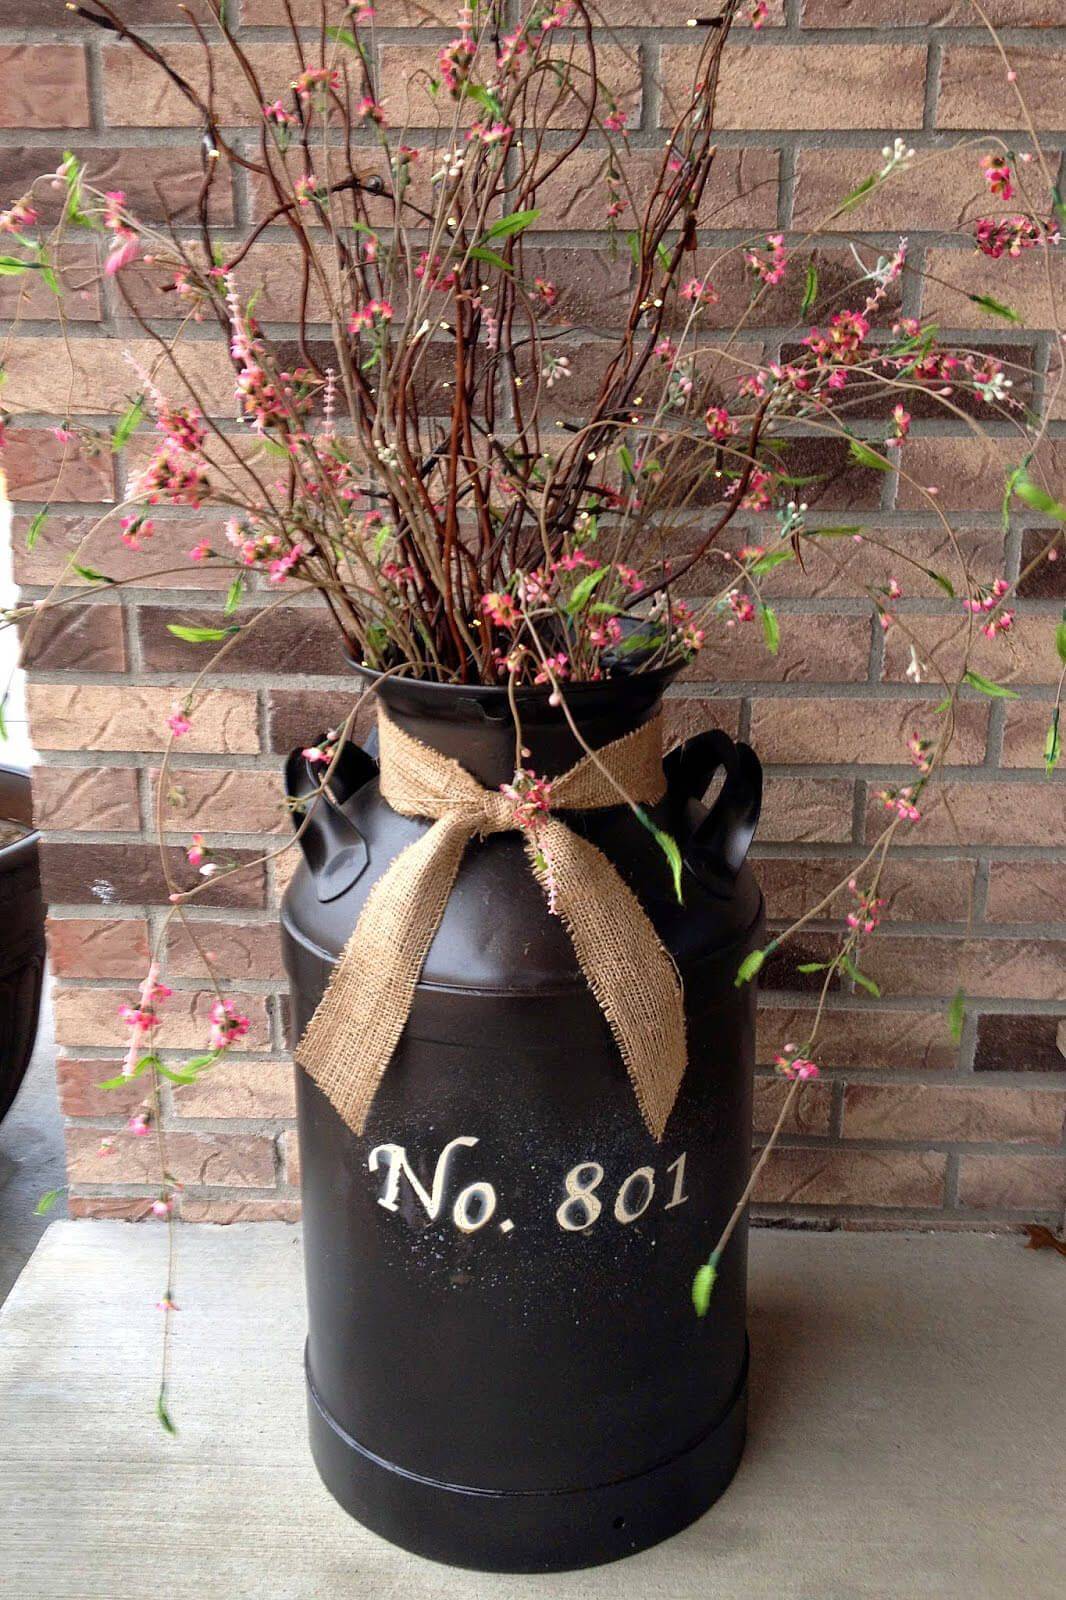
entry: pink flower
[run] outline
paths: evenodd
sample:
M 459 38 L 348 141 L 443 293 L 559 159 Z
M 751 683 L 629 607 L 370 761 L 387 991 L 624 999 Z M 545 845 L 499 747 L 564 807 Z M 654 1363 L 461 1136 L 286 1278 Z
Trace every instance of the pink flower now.
M 357 333 L 363 329 L 382 325 L 392 320 L 394 311 L 390 302 L 380 299 L 371 299 L 361 308 L 352 312 L 349 321 L 348 328 L 350 333 Z
M 534 277 L 534 287 L 537 296 L 546 308 L 550 309 L 554 307 L 558 298 L 558 289 L 552 282 L 539 277 Z
M 619 618 L 611 616 L 588 625 L 587 634 L 590 643 L 597 648 L 607 648 L 619 642 L 622 637 L 622 626 Z
M 385 127 L 388 122 L 382 105 L 368 95 L 361 98 L 355 107 L 355 114 L 357 118 L 365 122 L 371 122 L 380 127 Z
M 323 104 L 327 102 L 329 93 L 339 92 L 341 87 L 340 73 L 335 69 L 325 68 L 312 68 L 304 71 L 291 83 L 291 87 L 302 100 Z
M 980 163 L 991 194 L 997 198 L 1008 201 L 1013 197 L 1012 172 L 1006 157 L 1000 153 L 991 153 L 983 156 Z
M 520 620 L 520 615 L 514 597 L 509 594 L 501 592 L 490 592 L 481 597 L 481 610 L 495 626 L 511 629 L 517 626 Z
M 748 595 L 742 593 L 738 590 L 732 590 L 728 596 L 728 602 L 733 616 L 727 626 L 732 626 L 737 622 L 749 622 L 754 621 L 756 614 L 754 603 Z
M 150 1131 L 148 1119 L 145 1113 L 139 1112 L 132 1115 L 127 1122 L 127 1130 L 136 1137 L 146 1137 Z
M 188 553 L 189 559 L 196 562 L 202 561 L 210 557 L 214 553 L 206 537 L 202 537 L 199 541 Z
M 679 291 L 680 297 L 689 302 L 703 306 L 709 306 L 718 303 L 719 296 L 709 279 L 692 278 L 686 281 Z
M 155 1216 L 162 1218 L 169 1216 L 173 1210 L 173 1199 L 160 1197 L 155 1200 L 152 1205 L 152 1211 Z
M 709 435 L 717 442 L 724 442 L 737 432 L 737 426 L 726 409 L 719 406 L 711 406 L 705 414 L 705 422 Z
M 181 706 L 176 706 L 166 720 L 168 726 L 175 737 L 179 738 L 184 736 L 192 730 L 192 723 Z
M 765 246 L 756 247 L 745 252 L 744 258 L 747 265 L 765 285 L 774 285 L 783 280 L 788 258 L 782 234 L 767 235 Z
M 53 436 L 60 444 L 72 443 L 76 441 L 77 435 L 71 430 L 64 426 L 57 426 L 51 430 Z
M 603 120 L 603 126 L 605 130 L 615 132 L 625 132 L 627 124 L 627 114 L 624 110 L 614 109 Z
M 192 842 L 185 852 L 190 865 L 198 867 L 204 860 L 205 854 L 203 834 L 193 833 Z
M 284 128 L 295 125 L 297 121 L 296 117 L 286 109 L 279 98 L 272 103 L 264 104 L 262 108 L 264 119 L 268 122 Z
M 116 236 L 104 266 L 106 276 L 113 276 L 137 259 L 139 252 L 139 239 L 131 231 Z
M 15 202 L 8 208 L 0 212 L 0 232 L 18 233 L 36 223 L 38 219 L 38 213 L 27 196 Z
M 913 801 L 913 791 L 909 788 L 904 788 L 897 791 L 893 790 L 880 791 L 877 796 L 887 810 L 894 812 L 902 820 L 912 822 L 920 821 L 920 813 Z
M 156 1309 L 166 1312 L 178 1311 L 179 1307 L 168 1292 L 160 1300 L 156 1305 Z
M 251 1025 L 250 1019 L 238 1011 L 233 1001 L 228 999 L 214 1001 L 210 1013 L 211 1025 L 209 1047 L 215 1051 L 221 1051 L 226 1049 L 249 1032 Z
M 775 1066 L 779 1074 L 790 1080 L 808 1081 L 819 1077 L 819 1069 L 812 1060 L 792 1053 L 795 1047 L 786 1045 L 785 1052 L 775 1055 Z
M 513 823 L 520 829 L 535 830 L 540 818 L 550 811 L 552 783 L 548 780 L 542 779 L 527 770 L 519 769 L 512 784 L 500 784 L 500 792 L 513 803 Z

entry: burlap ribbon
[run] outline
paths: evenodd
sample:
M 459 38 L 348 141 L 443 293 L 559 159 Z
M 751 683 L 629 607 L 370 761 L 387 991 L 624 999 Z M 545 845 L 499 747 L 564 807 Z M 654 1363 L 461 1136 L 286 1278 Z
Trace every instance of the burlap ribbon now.
M 373 888 L 295 1055 L 353 1131 L 362 1134 L 376 1091 L 408 1018 L 416 985 L 470 840 L 516 828 L 514 802 L 499 791 L 486 789 L 460 765 L 404 733 L 380 712 L 381 795 L 393 809 L 407 816 L 434 819 L 431 828 L 398 855 Z M 655 803 L 665 791 L 659 718 L 581 760 L 550 785 L 550 811 L 539 816 L 535 834 L 523 829 L 527 857 L 569 933 L 580 966 L 619 1046 L 643 1119 L 657 1141 L 662 1136 L 686 1067 L 684 1007 L 678 975 L 638 900 L 600 850 L 568 827 L 554 812 L 593 810 L 622 804 L 611 777 L 633 801 Z

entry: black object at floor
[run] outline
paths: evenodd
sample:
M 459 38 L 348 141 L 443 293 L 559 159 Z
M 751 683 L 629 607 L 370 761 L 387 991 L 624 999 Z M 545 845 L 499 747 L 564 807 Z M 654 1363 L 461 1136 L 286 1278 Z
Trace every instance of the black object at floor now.
M 683 848 L 685 904 L 678 906 L 660 847 L 625 806 L 566 818 L 605 853 L 639 897 L 685 979 L 690 1067 L 661 1145 L 644 1128 L 624 1065 L 559 920 L 551 917 L 515 833 L 471 843 L 421 977 L 408 1025 L 375 1099 L 365 1137 L 355 1136 L 304 1072 L 298 1079 L 310 1331 L 307 1362 L 312 1447 L 321 1476 L 342 1505 L 377 1533 L 433 1559 L 486 1570 L 555 1571 L 608 1561 L 659 1541 L 700 1516 L 729 1483 L 744 1448 L 746 1229 L 738 1228 L 723 1258 L 709 1316 L 695 1317 L 690 1282 L 736 1203 L 749 1170 L 754 993 L 733 986 L 739 960 L 762 939 L 762 897 L 744 858 L 758 815 L 762 777 L 754 754 L 719 733 L 705 733 L 667 758 L 669 789 L 654 818 Z M 282 931 L 298 1033 L 307 1023 L 374 881 L 426 824 L 397 815 L 380 800 L 372 758 L 352 745 L 337 768 L 336 808 L 318 804 L 303 838 L 306 857 L 286 894 Z M 387 680 L 380 690 L 391 718 L 493 787 L 513 777 L 514 734 L 504 690 Z M 664 679 L 640 675 L 621 684 L 569 686 L 568 703 L 592 748 L 610 743 L 658 712 Z M 543 692 L 522 691 L 519 702 L 529 767 L 548 778 L 569 769 L 583 753 Z M 308 793 L 315 776 L 295 757 L 287 771 L 291 794 Z M 709 812 L 701 798 L 720 765 L 727 779 Z
M 12 1105 L 32 1056 L 37 1031 L 45 961 L 44 907 L 41 891 L 38 844 L 39 836 L 32 828 L 32 807 L 29 775 L 19 769 L 0 766 L 0 820 L 16 822 L 27 830 L 7 843 L 0 843 L 0 1121 Z

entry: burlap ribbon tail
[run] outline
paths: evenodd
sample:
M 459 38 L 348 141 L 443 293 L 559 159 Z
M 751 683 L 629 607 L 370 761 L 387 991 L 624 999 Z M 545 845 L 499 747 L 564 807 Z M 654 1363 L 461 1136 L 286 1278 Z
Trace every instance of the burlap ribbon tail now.
M 300 1042 L 295 1056 L 354 1132 L 362 1134 L 376 1091 L 408 1019 L 417 982 L 451 893 L 465 849 L 473 838 L 516 829 L 514 803 L 499 791 L 486 789 L 463 767 L 404 732 L 380 710 L 380 794 L 393 809 L 407 816 L 432 820 L 432 826 L 395 858 L 368 896 L 355 929 L 336 964 L 331 981 Z M 532 869 L 548 891 L 541 858 L 549 862 L 551 903 L 568 930 L 580 968 L 618 1043 L 643 1120 L 656 1140 L 661 1139 L 686 1067 L 684 1005 L 678 974 L 640 903 L 602 852 L 553 813 L 600 809 L 622 803 L 611 778 L 635 801 L 651 805 L 665 793 L 659 718 L 582 759 L 550 785 L 550 810 L 539 817 L 535 831 L 521 830 Z

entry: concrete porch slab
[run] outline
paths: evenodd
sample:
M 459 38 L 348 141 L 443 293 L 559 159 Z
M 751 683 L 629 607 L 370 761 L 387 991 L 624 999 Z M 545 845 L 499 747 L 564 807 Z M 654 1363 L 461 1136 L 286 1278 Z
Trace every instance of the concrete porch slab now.
M 1007 1237 L 756 1233 L 752 1239 L 752 1438 L 738 1477 L 717 1508 L 677 1539 L 614 1566 L 553 1577 L 484 1577 L 431 1564 L 397 1551 L 352 1523 L 320 1486 L 306 1450 L 301 1361 L 303 1301 L 299 1230 L 277 1225 L 185 1228 L 179 1233 L 172 1401 L 179 1437 L 166 1438 L 152 1415 L 161 1323 L 154 1307 L 165 1277 L 165 1229 L 116 1223 L 56 1223 L 50 1228 L 0 1316 L 0 1590 L 15 1600 L 422 1600 L 890 1600 L 1060 1600 L 1066 1588 L 1066 1405 L 1062 1361 L 1066 1306 L 1066 1261 Z

